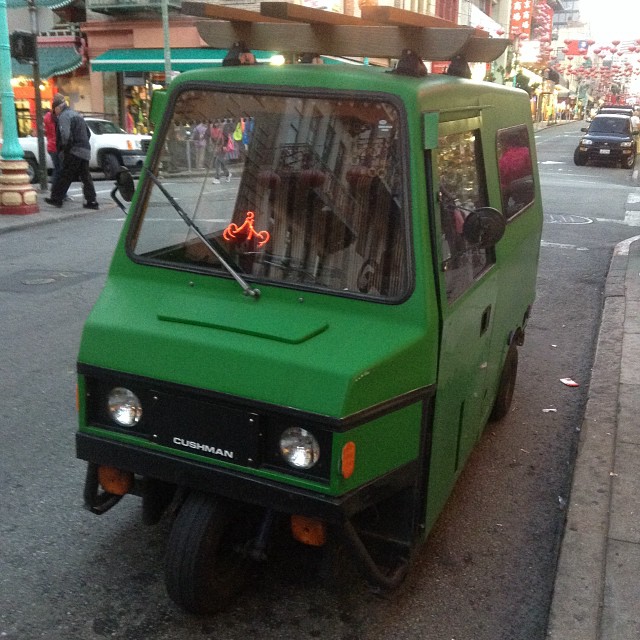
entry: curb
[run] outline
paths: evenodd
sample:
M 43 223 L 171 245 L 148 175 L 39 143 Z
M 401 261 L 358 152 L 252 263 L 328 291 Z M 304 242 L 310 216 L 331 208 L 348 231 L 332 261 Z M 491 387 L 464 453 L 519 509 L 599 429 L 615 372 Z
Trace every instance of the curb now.
M 640 240 L 639 235 L 619 243 L 615 248 L 605 284 L 605 298 L 585 414 L 581 427 L 577 455 L 575 460 L 569 505 L 558 563 L 546 637 L 556 640 L 598 640 L 600 636 L 605 590 L 605 573 L 615 465 L 615 449 L 618 424 L 618 405 L 626 302 L 625 297 L 625 281 L 631 243 Z
M 27 215 L 12 216 L 0 214 L 0 235 L 11 232 L 64 221 L 97 214 L 115 209 L 119 210 L 115 203 L 101 203 L 99 211 L 89 209 L 77 208 L 67 210 L 61 209 L 57 209 L 45 204 L 38 203 L 40 209 L 38 213 Z

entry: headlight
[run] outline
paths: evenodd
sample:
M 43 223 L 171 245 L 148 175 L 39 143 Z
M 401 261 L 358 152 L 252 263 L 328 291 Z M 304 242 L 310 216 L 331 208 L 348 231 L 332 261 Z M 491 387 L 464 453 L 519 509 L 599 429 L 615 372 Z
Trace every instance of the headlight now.
M 314 435 L 305 429 L 297 427 L 292 427 L 285 430 L 280 437 L 280 450 L 281 454 L 288 464 L 297 469 L 308 469 L 314 466 L 320 458 L 320 447 Z
M 109 393 L 107 403 L 110 416 L 117 424 L 123 427 L 132 427 L 138 423 L 142 416 L 142 406 L 137 396 L 131 391 L 122 387 L 115 387 Z
M 580 141 L 580 144 L 585 146 L 589 146 L 593 144 L 593 141 L 590 139 L 584 139 Z
M 624 148 L 628 148 L 633 146 L 635 142 L 631 141 L 620 142 L 620 147 Z

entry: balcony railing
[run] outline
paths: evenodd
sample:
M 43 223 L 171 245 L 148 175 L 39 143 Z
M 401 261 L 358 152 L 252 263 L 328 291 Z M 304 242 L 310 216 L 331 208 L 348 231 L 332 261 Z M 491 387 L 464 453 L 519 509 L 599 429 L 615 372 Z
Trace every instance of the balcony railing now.
M 113 15 L 122 13 L 143 12 L 155 11 L 160 12 L 162 7 L 163 0 L 86 0 L 86 8 L 91 11 Z M 169 9 L 180 10 L 182 4 L 181 0 L 167 0 Z

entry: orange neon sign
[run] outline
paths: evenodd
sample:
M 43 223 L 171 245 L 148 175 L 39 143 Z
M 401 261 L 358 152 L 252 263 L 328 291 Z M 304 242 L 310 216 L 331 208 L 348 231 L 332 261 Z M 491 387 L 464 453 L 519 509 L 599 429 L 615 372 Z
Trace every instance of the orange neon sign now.
M 270 240 L 270 236 L 269 232 L 265 230 L 261 231 L 256 231 L 254 224 L 255 213 L 251 211 L 247 211 L 245 222 L 239 226 L 234 223 L 230 223 L 223 232 L 223 238 L 228 241 L 237 240 L 250 240 L 254 238 L 258 240 L 257 246 L 262 247 Z

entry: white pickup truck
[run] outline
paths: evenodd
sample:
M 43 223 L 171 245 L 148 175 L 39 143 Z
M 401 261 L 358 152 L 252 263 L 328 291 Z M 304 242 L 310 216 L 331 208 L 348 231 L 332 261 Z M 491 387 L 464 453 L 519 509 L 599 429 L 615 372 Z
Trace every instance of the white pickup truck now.
M 129 134 L 109 120 L 86 116 L 85 120 L 91 131 L 90 143 L 91 149 L 90 170 L 95 171 L 102 171 L 107 179 L 113 179 L 121 165 L 126 167 L 134 174 L 141 170 L 148 148 L 152 136 L 137 134 Z M 37 182 L 38 162 L 38 137 L 28 136 L 19 138 L 19 142 L 25 154 L 25 159 L 29 165 L 28 171 L 31 182 Z M 46 158 L 48 171 L 53 168 L 48 152 Z

